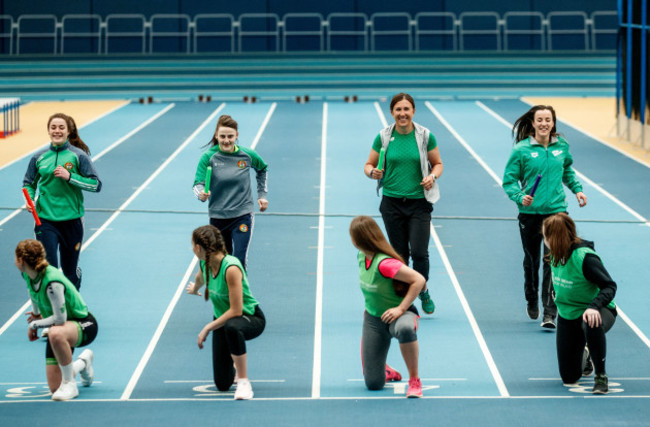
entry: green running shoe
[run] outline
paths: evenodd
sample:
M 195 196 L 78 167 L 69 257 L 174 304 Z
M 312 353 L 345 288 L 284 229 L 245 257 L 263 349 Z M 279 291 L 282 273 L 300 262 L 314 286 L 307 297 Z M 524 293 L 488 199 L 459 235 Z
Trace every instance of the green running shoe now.
M 435 310 L 435 305 L 429 294 L 428 290 L 425 290 L 421 292 L 420 291 L 419 298 L 421 300 L 422 310 L 428 314 L 433 314 Z

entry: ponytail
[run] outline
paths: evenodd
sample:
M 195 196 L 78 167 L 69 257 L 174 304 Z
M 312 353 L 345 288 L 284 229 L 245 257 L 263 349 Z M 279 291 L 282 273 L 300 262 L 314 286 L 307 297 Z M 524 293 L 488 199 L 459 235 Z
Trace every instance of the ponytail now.
M 86 153 L 86 154 L 90 155 L 90 151 L 89 148 L 79 136 L 78 129 L 75 122 L 73 118 L 65 114 L 61 113 L 56 113 L 49 117 L 48 122 L 48 129 L 50 124 L 53 119 L 58 118 L 65 120 L 68 130 L 68 142 L 72 145 L 80 149 Z
M 90 156 L 90 152 L 89 148 L 79 136 L 78 129 L 74 120 L 71 116 L 67 116 L 66 123 L 67 121 L 69 132 L 68 140 L 70 144 L 80 149 Z
M 238 123 L 229 115 L 221 115 L 218 120 L 214 133 L 211 140 L 203 147 L 210 146 L 214 147 L 214 146 L 218 145 L 218 141 L 216 135 L 218 131 L 221 126 L 232 128 L 238 131 Z

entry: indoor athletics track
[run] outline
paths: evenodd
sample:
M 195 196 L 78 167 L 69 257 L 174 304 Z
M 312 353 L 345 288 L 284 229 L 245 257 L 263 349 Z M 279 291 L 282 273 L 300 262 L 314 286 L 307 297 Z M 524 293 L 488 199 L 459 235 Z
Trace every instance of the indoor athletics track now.
M 635 160 L 560 121 L 557 128 L 570 141 L 576 169 L 590 203 L 582 209 L 569 194 L 569 212 L 578 222 L 579 234 L 593 241 L 619 288 L 616 298 L 620 315 L 608 338 L 609 396 L 591 396 L 592 376 L 571 389 L 560 383 L 553 334 L 526 317 L 522 285 L 522 253 L 514 204 L 504 195 L 499 183 L 512 145 L 510 129 L 514 120 L 530 107 L 521 100 L 445 101 L 420 99 L 414 120 L 430 128 L 437 138 L 445 169 L 432 223 L 430 288 L 437 307 L 435 315 L 422 317 L 419 336 L 424 399 L 405 399 L 406 382 L 392 383 L 380 392 L 367 391 L 361 378 L 360 344 L 363 301 L 358 285 L 356 254 L 348 236 L 350 218 L 360 214 L 379 215 L 375 183 L 361 173 L 374 137 L 390 118 L 387 102 L 229 103 L 166 102 L 150 104 L 118 103 L 85 123 L 79 133 L 91 148 L 104 187 L 99 194 L 86 194 L 85 240 L 80 262 L 84 272 L 83 296 L 99 323 L 99 335 L 91 347 L 95 353 L 95 383 L 71 403 L 51 403 L 45 382 L 44 340 L 31 343 L 26 338 L 27 293 L 12 260 L 17 241 L 33 236 L 33 219 L 24 209 L 20 186 L 30 155 L 19 156 L 0 167 L 0 282 L 0 412 L 3 425 L 39 425 L 140 423 L 160 426 L 203 423 L 218 425 L 330 425 L 408 423 L 422 425 L 648 425 L 650 414 L 650 301 L 648 288 L 650 241 L 650 169 L 647 162 Z M 240 144 L 254 147 L 269 165 L 269 211 L 257 215 L 249 257 L 249 282 L 269 321 L 263 335 L 248 344 L 249 369 L 255 393 L 254 401 L 234 403 L 232 393 L 217 393 L 211 379 L 211 349 L 198 350 L 197 334 L 212 315 L 211 305 L 183 291 L 197 269 L 189 243 L 192 229 L 207 222 L 207 207 L 194 198 L 191 188 L 198 158 L 213 133 L 218 115 L 227 113 L 240 122 Z M 407 373 L 396 343 L 392 345 L 388 363 Z M 47 143 L 45 120 L 39 123 L 39 146 Z

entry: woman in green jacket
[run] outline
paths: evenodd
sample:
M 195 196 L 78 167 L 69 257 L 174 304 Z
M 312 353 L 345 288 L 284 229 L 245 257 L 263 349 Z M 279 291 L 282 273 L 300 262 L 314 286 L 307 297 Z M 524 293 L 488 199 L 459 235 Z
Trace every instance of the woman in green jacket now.
M 524 253 L 524 287 L 527 304 L 527 314 L 532 319 L 539 318 L 539 271 L 542 241 L 541 229 L 544 219 L 553 214 L 567 211 L 567 203 L 563 183 L 576 195 L 580 207 L 586 206 L 587 198 L 582 191 L 582 186 L 576 178 L 572 165 L 573 161 L 567 141 L 556 132 L 556 113 L 551 106 L 536 105 L 516 121 L 513 127 L 516 142 L 506 166 L 502 185 L 509 198 L 517 204 L 520 234 Z M 554 329 L 557 310 L 551 295 L 551 275 L 549 263 L 544 259 L 541 292 L 543 315 L 542 327 Z M 537 181 L 537 186 L 533 196 L 533 188 Z M 544 254 L 548 254 L 548 248 L 544 247 Z
M 51 141 L 49 146 L 37 151 L 32 157 L 23 180 L 23 186 L 33 200 L 38 192 L 36 203 L 36 210 L 43 224 L 35 227 L 35 236 L 44 245 L 49 263 L 55 267 L 60 267 L 66 276 L 78 290 L 81 285 L 81 270 L 77 267 L 84 233 L 83 217 L 85 212 L 83 191 L 97 192 L 101 190 L 102 184 L 91 159 L 89 149 L 80 137 L 74 120 L 65 114 L 57 113 L 48 118 L 48 131 Z M 27 210 L 32 212 L 28 204 Z
M 578 238 L 573 220 L 566 213 L 559 213 L 546 219 L 543 224 L 544 243 L 548 246 L 556 304 L 558 309 L 557 352 L 560 375 L 564 383 L 569 384 L 574 383 L 595 370 L 593 394 L 604 394 L 608 392 L 608 381 L 605 368 L 606 350 L 606 342 L 605 333 L 611 329 L 617 316 L 616 306 L 613 300 L 617 290 L 617 286 L 608 273 L 594 248 L 593 242 Z

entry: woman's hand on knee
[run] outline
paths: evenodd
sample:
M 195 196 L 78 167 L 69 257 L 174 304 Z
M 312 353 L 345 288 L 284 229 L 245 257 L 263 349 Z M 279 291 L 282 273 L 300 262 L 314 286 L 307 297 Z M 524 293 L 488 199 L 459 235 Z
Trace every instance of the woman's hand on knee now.
M 389 324 L 393 323 L 396 320 L 404 314 L 404 310 L 403 310 L 399 307 L 395 307 L 387 310 L 382 314 L 381 319 L 384 323 Z
M 584 311 L 582 318 L 584 322 L 591 328 L 595 328 L 599 327 L 602 323 L 602 319 L 599 311 L 595 309 L 589 308 Z

